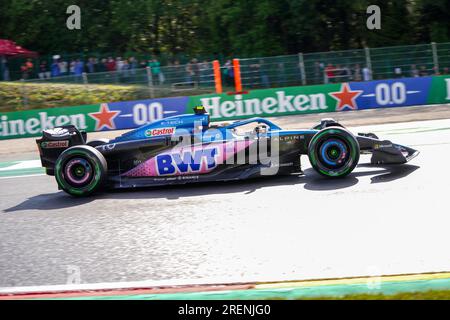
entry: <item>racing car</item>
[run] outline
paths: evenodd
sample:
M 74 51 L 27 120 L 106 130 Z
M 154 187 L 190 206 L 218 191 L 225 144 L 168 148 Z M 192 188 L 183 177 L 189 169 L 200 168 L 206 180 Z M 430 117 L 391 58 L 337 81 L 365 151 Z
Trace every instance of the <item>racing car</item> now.
M 265 176 L 287 174 L 303 174 L 301 166 L 301 155 L 307 155 L 312 167 L 321 175 L 331 178 L 341 178 L 351 173 L 358 163 L 361 153 L 371 153 L 371 164 L 403 164 L 415 157 L 419 152 L 411 148 L 380 139 L 374 133 L 363 133 L 353 134 L 341 124 L 332 119 L 323 119 L 311 129 L 284 130 L 267 119 L 259 117 L 236 121 L 232 123 L 212 124 L 204 106 L 194 107 L 194 113 L 164 118 L 129 131 L 111 140 L 87 140 L 87 133 L 78 129 L 72 125 L 63 126 L 43 131 L 43 136 L 36 140 L 42 164 L 48 175 L 55 176 L 59 188 L 74 196 L 87 196 L 102 189 L 142 187 L 197 182 L 239 180 Z

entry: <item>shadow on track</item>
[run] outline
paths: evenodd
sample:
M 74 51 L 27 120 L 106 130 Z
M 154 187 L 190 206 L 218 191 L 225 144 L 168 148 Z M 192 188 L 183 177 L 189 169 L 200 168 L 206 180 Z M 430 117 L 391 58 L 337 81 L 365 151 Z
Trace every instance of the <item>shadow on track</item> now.
M 17 205 L 4 210 L 3 212 L 7 213 L 25 210 L 48 210 L 61 209 L 83 205 L 96 200 L 108 199 L 121 200 L 165 198 L 169 200 L 176 200 L 181 198 L 215 194 L 220 194 L 239 193 L 250 194 L 261 188 L 288 185 L 303 185 L 304 189 L 315 191 L 326 191 L 347 188 L 355 185 L 359 182 L 358 177 L 371 176 L 371 183 L 380 183 L 393 181 L 407 176 L 419 168 L 419 166 L 406 164 L 402 165 L 395 165 L 375 166 L 368 164 L 360 164 L 357 168 L 368 168 L 372 170 L 356 170 L 346 177 L 341 179 L 330 179 L 319 175 L 311 168 L 305 169 L 305 175 L 277 176 L 240 181 L 217 182 L 201 183 L 195 183 L 188 185 L 179 185 L 114 190 L 94 195 L 89 197 L 79 198 L 72 197 L 61 191 L 54 193 L 43 194 L 32 197 Z

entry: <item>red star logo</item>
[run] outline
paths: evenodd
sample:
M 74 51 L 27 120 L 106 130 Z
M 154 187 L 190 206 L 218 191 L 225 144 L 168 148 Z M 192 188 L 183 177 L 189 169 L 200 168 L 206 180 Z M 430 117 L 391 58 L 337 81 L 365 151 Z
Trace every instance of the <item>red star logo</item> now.
M 107 103 L 101 103 L 99 112 L 93 113 L 89 113 L 89 116 L 95 119 L 96 121 L 96 126 L 95 130 L 97 131 L 102 129 L 105 127 L 111 129 L 116 129 L 114 122 L 114 118 L 121 112 L 119 111 L 110 111 Z
M 357 110 L 358 108 L 357 104 L 355 100 L 358 96 L 362 94 L 363 90 L 351 90 L 349 84 L 345 83 L 341 85 L 341 90 L 338 92 L 333 92 L 329 93 L 332 97 L 339 101 L 339 102 L 336 107 L 336 111 L 341 111 L 346 107 L 347 107 L 353 110 Z

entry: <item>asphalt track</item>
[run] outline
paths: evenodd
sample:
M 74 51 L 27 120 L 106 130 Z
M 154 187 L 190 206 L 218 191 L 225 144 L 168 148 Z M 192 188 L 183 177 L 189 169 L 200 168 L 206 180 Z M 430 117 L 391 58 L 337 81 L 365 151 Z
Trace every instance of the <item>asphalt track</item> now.
M 73 270 L 79 270 L 82 283 L 116 282 L 150 280 L 170 281 L 193 279 L 197 281 L 238 282 L 313 279 L 446 271 L 450 270 L 448 247 L 450 242 L 448 201 L 450 174 L 448 163 L 450 156 L 450 120 L 434 120 L 355 128 L 356 132 L 373 131 L 381 137 L 416 148 L 422 153 L 407 165 L 399 166 L 374 167 L 364 164 L 369 158 L 363 157 L 362 162 L 347 179 L 331 181 L 320 177 L 309 167 L 307 157 L 303 158 L 305 176 L 279 177 L 242 182 L 218 183 L 112 192 L 85 199 L 74 199 L 59 191 L 53 178 L 44 175 L 0 178 L 0 287 L 50 285 L 64 284 L 73 280 Z

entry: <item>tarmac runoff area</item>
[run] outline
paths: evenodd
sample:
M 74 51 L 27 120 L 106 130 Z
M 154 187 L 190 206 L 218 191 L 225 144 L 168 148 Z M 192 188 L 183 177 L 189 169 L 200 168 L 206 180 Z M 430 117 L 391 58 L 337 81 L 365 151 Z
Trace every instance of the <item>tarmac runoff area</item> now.
M 450 221 L 447 202 L 450 173 L 447 162 L 450 156 L 450 117 L 445 106 L 421 108 L 399 108 L 394 112 L 408 112 L 403 116 L 380 110 L 361 116 L 365 111 L 300 117 L 273 118 L 276 123 L 287 128 L 304 128 L 324 117 L 335 117 L 355 132 L 371 131 L 383 138 L 418 149 L 422 153 L 407 165 L 376 167 L 366 165 L 369 159 L 363 155 L 360 164 L 348 178 L 332 181 L 319 177 L 310 167 L 306 156 L 302 158 L 305 176 L 279 177 L 231 183 L 216 183 L 110 192 L 83 199 L 74 199 L 59 191 L 53 178 L 41 174 L 37 165 L 38 155 L 36 151 L 25 151 L 35 139 L 0 141 L 0 286 L 3 293 L 16 287 L 62 285 L 69 283 L 94 284 L 155 282 L 228 284 L 259 283 L 438 272 L 450 271 L 450 261 L 447 249 L 450 238 L 448 227 Z M 411 122 L 369 125 L 371 116 L 375 123 L 405 119 Z M 441 120 L 416 121 L 438 115 L 442 116 Z M 13 153 L 12 148 L 21 149 L 23 153 Z M 108 132 L 109 137 L 115 136 L 118 132 Z

